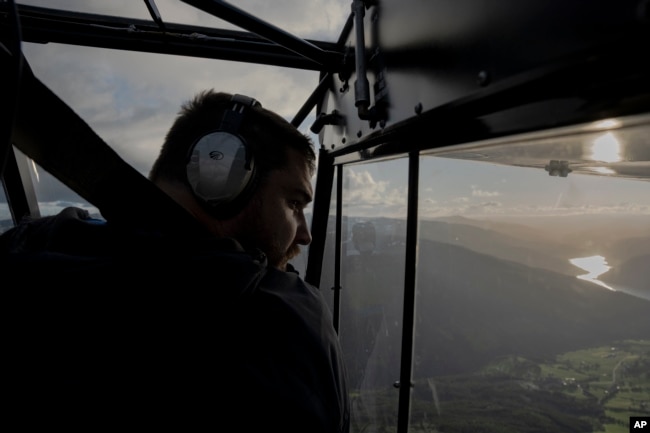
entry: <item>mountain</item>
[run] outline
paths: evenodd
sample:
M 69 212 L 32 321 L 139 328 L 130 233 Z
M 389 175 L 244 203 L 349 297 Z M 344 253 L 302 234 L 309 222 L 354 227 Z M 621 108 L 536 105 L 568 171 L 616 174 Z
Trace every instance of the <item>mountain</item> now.
M 570 258 L 579 257 L 582 253 L 582 249 L 570 243 L 562 243 L 549 239 L 545 231 L 521 225 L 480 222 L 456 216 L 453 220 L 441 220 L 421 221 L 419 231 L 419 238 L 434 241 L 466 248 L 495 257 L 524 264 L 532 268 L 540 268 L 562 273 L 566 275 L 576 275 L 576 268 L 568 262 Z
M 574 216 L 526 219 L 526 223 L 519 223 L 509 220 L 480 220 L 456 216 L 421 222 L 419 237 L 426 239 L 464 247 L 470 250 L 537 268 L 549 270 L 571 276 L 583 274 L 583 270 L 570 264 L 569 259 L 601 255 L 612 269 L 600 275 L 599 279 L 610 286 L 646 299 L 650 299 L 650 261 L 650 220 L 633 216 L 608 216 L 596 215 L 579 218 Z
M 650 334 L 650 302 L 621 292 L 611 291 L 595 284 L 537 266 L 532 267 L 517 261 L 478 252 L 449 242 L 421 239 L 419 243 L 416 289 L 415 338 L 415 377 L 429 377 L 473 371 L 499 357 L 513 354 L 536 359 L 546 359 L 560 353 L 631 338 L 648 338 Z M 361 380 L 355 377 L 356 371 L 364 371 L 366 386 L 381 385 L 392 379 L 383 372 L 399 372 L 404 278 L 404 253 L 379 252 L 372 255 L 347 257 L 344 263 L 343 276 L 341 333 L 344 350 L 348 355 L 352 381 Z M 472 234 L 473 245 L 492 245 L 491 251 L 501 251 L 502 257 L 513 255 L 503 243 L 512 245 L 512 238 L 506 241 L 487 230 L 471 232 L 467 227 L 448 227 L 448 233 Z M 374 369 L 379 376 L 371 378 L 368 366 L 370 361 L 382 363 L 383 367 Z
M 429 261 L 418 275 L 418 325 L 428 335 L 421 339 L 421 373 L 438 374 L 477 368 L 495 357 L 514 354 L 530 357 L 546 357 L 570 350 L 602 344 L 626 338 L 648 338 L 650 334 L 650 303 L 624 293 L 611 291 L 586 281 L 542 269 L 537 269 L 470 251 L 464 248 L 424 240 L 420 244 L 420 254 L 425 257 L 437 257 L 436 261 Z
M 603 249 L 610 258 L 608 261 L 610 265 L 615 268 L 620 264 L 624 263 L 629 260 L 642 256 L 646 256 L 650 255 L 650 232 L 645 236 L 639 236 L 631 238 L 625 238 L 605 243 L 604 242 Z
M 620 263 L 599 279 L 613 287 L 635 294 L 640 297 L 650 300 L 650 254 L 646 254 L 633 257 Z

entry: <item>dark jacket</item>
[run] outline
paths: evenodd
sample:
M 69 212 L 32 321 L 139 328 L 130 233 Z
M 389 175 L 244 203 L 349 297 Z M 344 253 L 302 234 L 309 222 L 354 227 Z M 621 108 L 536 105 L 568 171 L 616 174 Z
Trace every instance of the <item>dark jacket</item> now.
M 238 243 L 229 239 L 173 237 L 135 227 L 116 226 L 92 219 L 82 209 L 68 208 L 57 215 L 24 223 L 0 236 L 0 263 L 4 281 L 12 281 L 11 287 L 4 287 L 11 311 L 9 356 L 15 411 L 26 411 L 23 422 L 89 430 L 110 426 L 128 430 L 136 427 L 215 431 L 347 432 L 349 428 L 348 392 L 340 348 L 329 311 L 318 289 L 305 283 L 296 273 L 280 271 L 267 265 L 264 253 L 244 251 Z

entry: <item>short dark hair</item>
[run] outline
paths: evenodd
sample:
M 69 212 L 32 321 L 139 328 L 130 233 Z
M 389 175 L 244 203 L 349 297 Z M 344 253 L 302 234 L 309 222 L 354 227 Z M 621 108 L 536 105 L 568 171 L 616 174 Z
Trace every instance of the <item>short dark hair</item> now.
M 201 137 L 217 129 L 223 116 L 224 111 L 230 109 L 232 94 L 207 90 L 197 94 L 194 98 L 184 103 L 166 137 L 159 154 L 149 174 L 149 179 L 155 182 L 161 180 L 181 182 L 189 186 L 187 178 L 186 167 L 190 147 Z M 262 183 L 271 171 L 286 168 L 288 161 L 287 149 L 294 149 L 304 156 L 306 162 L 313 173 L 316 158 L 312 140 L 279 115 L 260 106 L 249 109 L 239 132 L 250 147 L 254 155 L 258 179 Z

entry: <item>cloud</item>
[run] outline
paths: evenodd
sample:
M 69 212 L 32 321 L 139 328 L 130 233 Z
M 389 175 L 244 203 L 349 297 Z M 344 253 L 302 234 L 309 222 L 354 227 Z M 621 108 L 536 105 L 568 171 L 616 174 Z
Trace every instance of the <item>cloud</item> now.
M 200 91 L 211 88 L 250 95 L 261 101 L 264 106 L 291 120 L 300 109 L 318 83 L 318 72 L 247 63 L 166 55 L 49 43 L 43 44 L 23 43 L 23 51 L 36 76 L 79 115 L 123 158 L 146 176 L 182 103 Z M 350 2 L 346 0 L 318 0 L 306 2 L 293 0 L 242 0 L 235 3 L 237 7 L 293 35 L 307 39 L 336 41 L 350 12 Z M 20 4 L 139 19 L 151 19 L 144 2 L 129 0 L 23 0 Z M 164 21 L 220 28 L 240 29 L 178 0 L 155 0 Z M 41 180 L 37 186 L 37 196 L 49 210 L 58 208 L 57 198 L 72 202 L 79 197 L 41 169 Z M 310 115 L 299 129 L 306 133 L 315 116 Z
M 238 0 L 227 3 L 265 22 L 301 38 L 336 41 L 350 12 L 350 0 L 312 0 L 308 1 L 292 0 Z M 20 4 L 87 13 L 150 20 L 152 19 L 144 2 L 130 0 L 21 0 Z M 156 0 L 155 3 L 163 21 L 167 23 L 178 23 L 217 28 L 242 30 L 242 29 L 219 18 L 178 0 Z
M 319 82 L 317 72 L 246 63 L 105 49 L 57 44 L 34 44 L 24 43 L 24 52 L 37 77 L 75 110 L 87 123 L 125 159 L 143 173 L 148 172 L 166 133 L 182 103 L 201 90 L 212 88 L 255 96 L 266 107 L 291 120 Z M 347 17 L 348 1 L 324 1 L 301 2 L 283 0 L 273 1 L 238 1 L 237 7 L 287 31 L 305 38 L 339 34 Z M 101 14 L 126 16 L 141 19 L 150 19 L 144 2 L 122 1 L 92 1 L 50 0 L 46 1 L 26 0 L 24 4 Z M 158 0 L 156 4 L 164 20 L 224 28 L 228 26 L 216 18 L 181 2 Z M 309 125 L 305 124 L 300 127 L 307 133 Z
M 350 1 L 313 0 L 307 1 L 285 0 L 239 0 L 230 4 L 257 17 L 262 20 L 295 35 L 306 39 L 327 40 L 334 41 L 332 35 L 338 36 L 343 27 L 345 21 L 350 13 Z
M 496 191 L 487 191 L 479 189 L 476 185 L 471 185 L 472 192 L 472 196 L 475 197 L 495 197 L 500 195 L 500 193 Z
M 346 174 L 344 181 L 344 193 L 343 197 L 346 214 L 350 216 L 372 216 L 376 217 L 383 216 L 387 217 L 404 218 L 406 215 L 406 202 L 407 196 L 405 187 L 398 187 L 393 185 L 387 180 L 376 181 L 370 172 L 366 170 L 361 171 L 351 168 L 345 172 Z

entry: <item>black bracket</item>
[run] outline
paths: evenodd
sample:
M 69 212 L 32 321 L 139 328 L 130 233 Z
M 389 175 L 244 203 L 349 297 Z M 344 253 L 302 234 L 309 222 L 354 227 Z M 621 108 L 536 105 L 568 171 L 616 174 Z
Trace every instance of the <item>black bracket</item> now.
M 314 134 L 318 134 L 322 129 L 325 125 L 345 125 L 345 120 L 344 116 L 340 114 L 337 110 L 333 110 L 330 114 L 320 113 L 310 128 L 310 129 Z
M 370 107 L 370 96 L 369 83 L 367 77 L 368 65 L 366 61 L 365 35 L 364 24 L 365 10 L 372 6 L 378 6 L 378 1 L 354 0 L 352 4 L 356 42 L 355 51 L 355 64 L 356 80 L 354 84 L 355 94 L 355 104 L 360 119 L 369 121 L 371 129 L 375 128 L 379 121 L 383 127 L 387 118 L 387 90 L 384 75 L 385 69 L 380 52 L 377 47 L 368 63 L 373 66 L 377 79 L 373 87 L 375 98 L 375 106 Z M 378 12 L 376 10 L 372 17 L 373 29 L 373 45 L 378 46 L 377 35 Z

